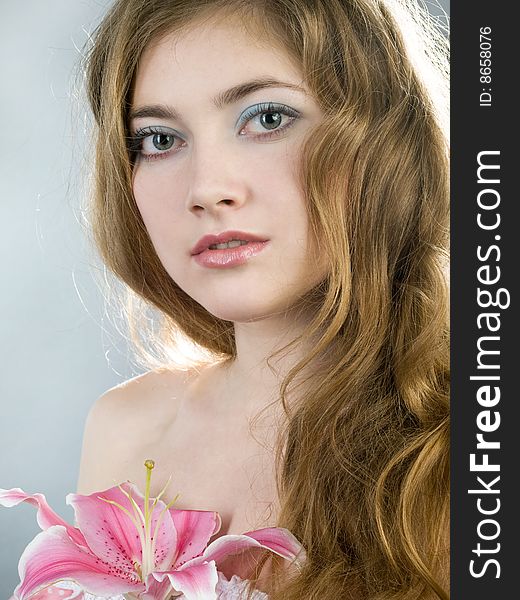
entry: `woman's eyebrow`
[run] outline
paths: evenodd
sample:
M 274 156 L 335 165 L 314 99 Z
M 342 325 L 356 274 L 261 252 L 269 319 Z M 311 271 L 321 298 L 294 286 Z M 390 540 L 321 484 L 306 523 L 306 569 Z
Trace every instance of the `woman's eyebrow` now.
M 307 94 L 306 90 L 300 86 L 290 83 L 271 78 L 258 78 L 239 84 L 219 93 L 213 99 L 213 104 L 220 109 L 227 105 L 234 103 L 246 96 L 258 90 L 273 87 L 282 87 L 295 90 L 305 94 Z M 179 118 L 178 114 L 173 108 L 160 104 L 145 105 L 131 110 L 129 116 L 130 120 L 147 117 L 175 120 Z
M 236 85 L 229 89 L 218 94 L 213 100 L 213 102 L 218 109 L 222 108 L 227 105 L 234 103 L 246 96 L 260 89 L 275 87 L 283 87 L 295 90 L 307 94 L 306 90 L 300 86 L 290 83 L 271 78 L 258 78 L 247 82 Z

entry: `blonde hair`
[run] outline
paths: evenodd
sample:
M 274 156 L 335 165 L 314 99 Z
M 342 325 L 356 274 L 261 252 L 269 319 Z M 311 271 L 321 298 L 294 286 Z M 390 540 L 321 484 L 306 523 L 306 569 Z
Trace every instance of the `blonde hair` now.
M 140 298 L 158 311 L 164 348 L 185 337 L 215 358 L 232 359 L 236 354 L 232 324 L 214 317 L 174 283 L 157 257 L 132 195 L 132 164 L 126 144 L 130 95 L 139 59 L 147 45 L 166 33 L 230 10 L 283 46 L 300 65 L 305 82 L 326 115 L 303 149 L 301 173 L 310 222 L 322 251 L 330 258 L 330 275 L 305 298 L 315 315 L 301 339 L 319 339 L 311 352 L 289 372 L 279 391 L 288 415 L 288 425 L 281 434 L 277 459 L 281 512 L 278 525 L 289 528 L 302 542 L 309 558 L 297 576 L 287 579 L 276 564 L 270 598 L 278 600 L 367 598 L 371 600 L 448 599 L 449 529 L 449 352 L 447 273 L 449 208 L 448 157 L 444 110 L 447 105 L 447 43 L 414 2 L 368 0 L 117 0 L 96 32 L 87 67 L 89 99 L 98 128 L 95 189 L 91 215 L 95 240 L 108 267 Z M 294 379 L 317 357 L 325 367 L 306 380 L 307 387 L 290 410 L 285 398 Z

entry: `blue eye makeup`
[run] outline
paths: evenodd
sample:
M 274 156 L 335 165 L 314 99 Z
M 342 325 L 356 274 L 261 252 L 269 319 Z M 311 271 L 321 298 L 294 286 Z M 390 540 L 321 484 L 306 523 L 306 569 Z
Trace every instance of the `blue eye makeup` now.
M 242 113 L 237 121 L 236 126 L 239 130 L 239 135 L 261 141 L 272 139 L 281 135 L 300 117 L 300 113 L 291 107 L 281 104 L 269 102 L 254 105 L 248 108 Z M 128 147 L 133 163 L 136 159 L 151 160 L 165 158 L 184 146 L 185 142 L 173 129 L 163 126 L 148 126 L 136 130 L 128 139 Z

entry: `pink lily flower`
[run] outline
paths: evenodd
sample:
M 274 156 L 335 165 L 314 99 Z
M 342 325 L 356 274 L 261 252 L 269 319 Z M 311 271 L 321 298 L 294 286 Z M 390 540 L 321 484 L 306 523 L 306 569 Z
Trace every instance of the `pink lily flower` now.
M 42 494 L 26 494 L 22 489 L 0 490 L 0 505 L 11 507 L 26 501 L 37 507 L 37 520 L 43 530 L 27 546 L 19 561 L 20 582 L 14 593 L 14 600 L 39 599 L 42 591 L 61 581 L 73 581 L 90 594 L 102 597 L 130 593 L 142 600 L 166 600 L 171 594 L 183 596 L 186 600 L 213 600 L 217 598 L 216 587 L 218 579 L 217 564 L 228 555 L 239 553 L 249 548 L 265 548 L 296 562 L 304 556 L 301 546 L 288 530 L 273 528 L 262 529 L 239 536 L 233 535 L 223 536 L 208 545 L 209 540 L 220 528 L 219 514 L 211 511 L 181 510 L 171 508 L 176 499 L 166 505 L 160 500 L 168 484 L 156 498 L 150 498 L 150 480 L 154 462 L 149 460 L 144 463 L 148 471 L 144 498 L 134 485 L 129 482 L 89 496 L 69 494 L 65 501 L 74 508 L 76 527 L 69 525 L 50 508 Z

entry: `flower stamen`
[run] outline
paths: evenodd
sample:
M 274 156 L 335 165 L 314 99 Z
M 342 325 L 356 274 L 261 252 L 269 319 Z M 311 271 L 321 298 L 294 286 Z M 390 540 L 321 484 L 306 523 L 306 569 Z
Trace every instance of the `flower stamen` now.
M 140 520 L 142 525 L 144 525 L 145 521 L 145 517 L 142 512 L 139 506 L 133 498 L 133 496 L 128 492 L 120 485 L 118 486 L 121 491 L 129 500 L 133 508 L 136 520 Z
M 163 495 L 171 482 L 172 476 L 170 475 L 165 485 L 159 494 L 154 500 L 153 505 L 155 506 Z
M 152 551 L 152 555 L 154 555 L 156 546 L 157 537 L 159 528 L 166 513 L 173 504 L 177 501 L 181 494 L 177 494 L 172 501 L 165 506 L 158 518 L 154 531 L 153 538 Z

